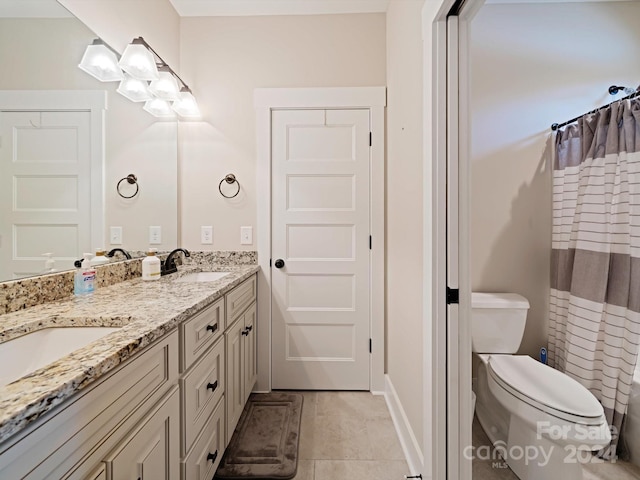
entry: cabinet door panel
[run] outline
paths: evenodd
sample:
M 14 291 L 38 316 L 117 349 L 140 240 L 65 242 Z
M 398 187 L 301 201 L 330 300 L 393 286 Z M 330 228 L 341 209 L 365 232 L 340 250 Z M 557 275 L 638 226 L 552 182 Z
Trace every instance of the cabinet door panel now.
M 255 303 L 244 313 L 244 318 L 245 330 L 247 333 L 244 338 L 243 352 L 244 364 L 243 366 L 245 382 L 244 389 L 244 402 L 245 404 L 254 386 L 257 379 L 257 348 L 256 341 L 257 337 L 256 326 L 256 305 Z
M 244 381 L 242 368 L 243 364 L 243 353 L 242 346 L 244 339 L 242 333 L 244 330 L 244 320 L 241 318 L 230 327 L 225 334 L 226 354 L 226 383 L 225 394 L 227 405 L 226 412 L 227 420 L 226 427 L 227 443 L 229 442 L 244 407 Z
M 179 431 L 179 401 L 178 388 L 176 385 L 172 390 L 138 425 L 119 445 L 115 451 L 105 460 L 108 480 L 128 480 L 132 479 L 147 480 L 175 480 L 179 474 L 179 449 L 178 445 Z

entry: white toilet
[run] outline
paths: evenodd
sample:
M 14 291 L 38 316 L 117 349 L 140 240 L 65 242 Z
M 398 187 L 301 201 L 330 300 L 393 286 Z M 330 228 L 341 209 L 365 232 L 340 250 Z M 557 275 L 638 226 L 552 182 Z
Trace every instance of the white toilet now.
M 612 439 L 602 405 L 584 386 L 568 376 L 525 355 L 515 355 L 523 336 L 529 304 L 525 298 L 517 294 L 499 293 L 474 293 L 472 295 L 472 349 L 480 361 L 477 375 L 475 412 L 484 431 L 512 470 L 522 480 L 582 480 L 581 464 L 591 460 L 591 453 L 607 446 Z

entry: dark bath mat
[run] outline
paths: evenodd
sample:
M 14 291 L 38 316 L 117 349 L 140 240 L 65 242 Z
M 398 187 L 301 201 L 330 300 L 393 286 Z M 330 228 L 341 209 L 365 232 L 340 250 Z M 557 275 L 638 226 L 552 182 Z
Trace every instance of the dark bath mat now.
M 302 394 L 282 393 L 269 393 L 267 394 L 251 394 L 228 446 L 217 470 L 215 478 L 221 480 L 249 479 L 272 480 L 282 480 L 294 478 L 297 471 L 299 438 L 303 398 Z

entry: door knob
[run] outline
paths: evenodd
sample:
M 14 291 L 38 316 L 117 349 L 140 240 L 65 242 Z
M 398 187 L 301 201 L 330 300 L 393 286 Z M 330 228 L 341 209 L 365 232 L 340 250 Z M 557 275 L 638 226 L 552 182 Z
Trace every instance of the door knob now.
M 285 263 L 284 260 L 280 259 L 277 259 L 275 262 L 275 267 L 279 269 L 283 267 L 284 267 Z

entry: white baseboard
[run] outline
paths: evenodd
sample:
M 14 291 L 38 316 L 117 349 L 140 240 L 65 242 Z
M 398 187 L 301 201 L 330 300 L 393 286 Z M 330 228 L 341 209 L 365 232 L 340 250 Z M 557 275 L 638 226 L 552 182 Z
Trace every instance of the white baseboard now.
M 428 478 L 424 473 L 424 458 L 404 410 L 393 385 L 388 375 L 385 375 L 385 389 L 384 396 L 403 450 L 411 475 L 422 474 L 424 479 Z

